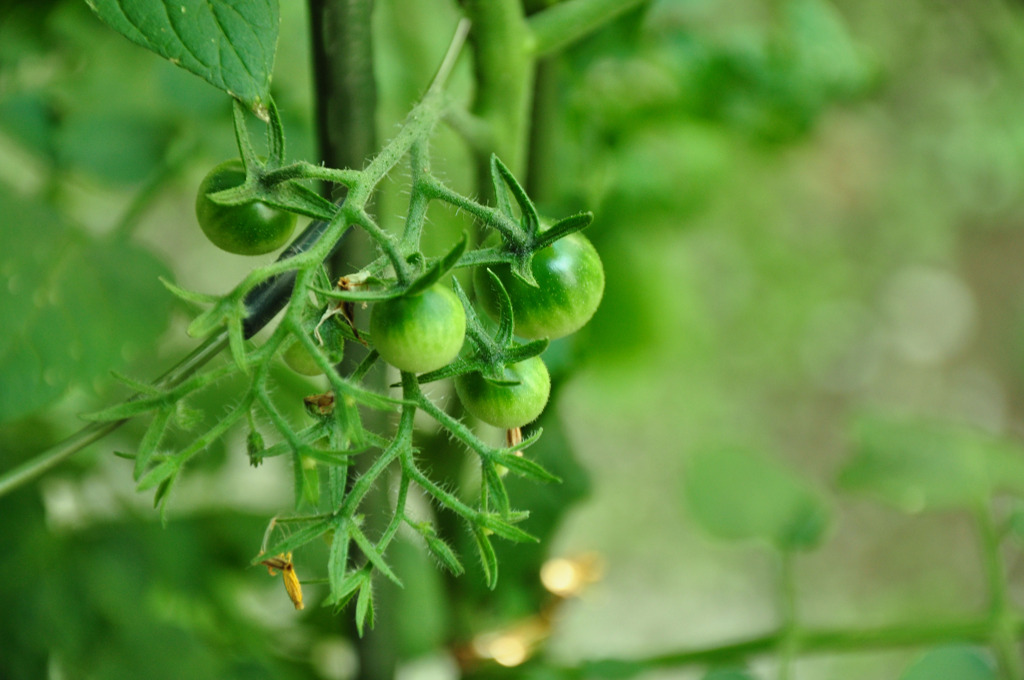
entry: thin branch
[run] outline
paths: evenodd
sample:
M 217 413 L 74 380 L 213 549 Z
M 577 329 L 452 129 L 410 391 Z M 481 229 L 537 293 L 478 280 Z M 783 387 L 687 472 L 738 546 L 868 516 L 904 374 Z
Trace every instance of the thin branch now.
M 547 56 L 560 50 L 600 28 L 621 14 L 642 4 L 649 0 L 565 0 L 531 16 L 527 21 L 533 36 L 533 54 L 537 57 Z

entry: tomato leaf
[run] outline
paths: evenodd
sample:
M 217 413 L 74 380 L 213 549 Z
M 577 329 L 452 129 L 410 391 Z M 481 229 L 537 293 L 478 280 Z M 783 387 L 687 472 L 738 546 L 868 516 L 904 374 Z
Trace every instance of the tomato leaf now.
M 344 585 L 349 556 L 349 545 L 348 522 L 345 518 L 339 518 L 334 527 L 329 550 L 327 567 L 330 592 L 340 594 L 344 592 Z
M 697 452 L 688 462 L 684 484 L 685 499 L 694 519 L 712 536 L 726 540 L 766 540 L 785 550 L 811 548 L 819 542 L 827 525 L 829 512 L 824 502 L 808 483 L 773 460 L 741 449 L 712 449 Z
M 510 500 L 508 493 L 494 464 L 485 460 L 482 464 L 482 476 L 485 482 L 485 488 L 488 492 L 488 496 L 493 499 L 499 513 L 503 516 L 507 516 L 511 511 Z
M 137 482 L 145 472 L 157 449 L 166 429 L 172 413 L 171 408 L 166 408 L 157 412 L 147 429 L 139 445 L 135 460 L 133 476 Z
M 0 190 L 0 214 L 5 218 L 0 234 L 0 270 L 6 291 L 0 296 L 0 317 L 5 323 L 0 343 L 0 423 L 51 405 L 73 385 L 87 386 L 125 364 L 125 359 L 153 346 L 166 327 L 174 302 L 158 281 L 170 272 L 150 253 L 128 242 L 111 239 L 95 239 L 66 223 L 61 216 L 46 206 Z
M 753 676 L 744 670 L 732 668 L 717 668 L 709 671 L 701 680 L 754 680 Z
M 356 614 L 355 618 L 358 632 L 361 637 L 364 633 L 365 627 L 368 622 L 370 629 L 374 624 L 374 613 L 373 602 L 372 581 L 368 574 L 363 579 L 358 592 L 356 607 Z
M 435 529 L 429 522 L 409 524 L 413 529 L 423 537 L 429 550 L 442 565 L 454 575 L 461 575 L 466 571 L 453 550 L 444 540 L 437 536 Z
M 927 651 L 904 671 L 898 680 L 994 680 L 998 677 L 994 665 L 988 655 L 974 648 L 963 646 L 950 646 Z
M 497 557 L 494 548 L 485 532 L 479 528 L 474 528 L 473 534 L 478 550 L 484 575 L 488 588 L 493 590 L 497 584 L 499 567 Z
M 520 208 L 525 230 L 530 236 L 536 235 L 540 226 L 540 220 L 536 207 L 524 189 L 508 168 L 497 156 L 492 154 L 491 159 L 491 168 L 492 180 L 495 184 L 496 194 L 500 197 L 505 189 L 500 189 L 496 178 L 500 176 L 511 192 Z M 507 211 L 507 206 L 499 199 L 499 208 Z M 507 197 L 504 202 L 507 204 Z
M 86 0 L 101 20 L 129 39 L 197 75 L 242 102 L 264 121 L 269 119 L 267 107 L 279 27 L 279 7 L 275 0 Z
M 294 532 L 277 543 L 272 545 L 264 552 L 253 558 L 250 564 L 259 564 L 261 560 L 265 559 L 264 555 L 276 555 L 290 552 L 312 541 L 325 533 L 331 528 L 332 519 L 322 519 L 313 522 Z
M 357 526 L 352 525 L 349 530 L 352 538 L 375 569 L 398 586 L 403 587 L 402 582 L 385 561 L 383 555 L 374 543 L 373 544 Z
M 534 244 L 534 250 L 539 250 L 572 233 L 580 231 L 589 226 L 593 220 L 593 213 L 587 212 L 567 217 L 559 221 L 546 230 L 541 233 Z
M 451 250 L 444 256 L 438 259 L 427 269 L 425 273 L 413 282 L 403 294 L 408 295 L 415 295 L 424 291 L 435 283 L 456 265 L 466 249 L 468 241 L 467 235 L 464 231 L 461 238 Z
M 539 481 L 551 483 L 559 483 L 563 480 L 549 472 L 542 465 L 518 455 L 502 452 L 494 456 L 494 461 L 504 466 L 514 473 L 526 477 L 532 478 Z
M 840 473 L 839 484 L 844 489 L 866 493 L 905 512 L 955 508 L 972 508 L 998 491 L 1008 491 L 1024 496 L 1024 447 L 971 428 L 944 423 L 876 418 L 863 418 L 855 427 L 855 454 Z

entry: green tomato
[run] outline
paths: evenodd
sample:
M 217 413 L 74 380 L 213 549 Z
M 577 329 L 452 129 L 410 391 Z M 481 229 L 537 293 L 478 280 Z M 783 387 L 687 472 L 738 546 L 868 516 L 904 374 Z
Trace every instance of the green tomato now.
M 556 339 L 571 334 L 588 322 L 596 310 L 603 295 L 605 280 L 603 267 L 596 248 L 582 235 L 575 231 L 534 254 L 531 269 L 539 287 L 530 286 L 514 275 L 508 265 L 491 266 L 508 293 L 512 304 L 516 335 L 527 339 L 543 338 Z M 499 309 L 498 298 L 485 267 L 477 267 L 475 274 L 475 287 L 483 307 L 496 320 Z
M 308 376 L 315 376 L 322 375 L 323 372 L 312 355 L 306 349 L 300 342 L 297 341 L 292 344 L 283 352 L 282 357 L 284 361 L 291 369 L 297 373 Z
M 386 362 L 403 371 L 421 373 L 442 368 L 456 358 L 464 342 L 466 320 L 464 307 L 453 291 L 438 283 L 419 294 L 396 298 L 375 303 L 371 311 L 370 330 L 372 344 Z
M 550 376 L 544 363 L 538 355 L 507 367 L 506 376 L 513 380 L 519 380 L 518 384 L 506 385 L 490 383 L 478 372 L 461 375 L 455 379 L 456 391 L 466 411 L 480 420 L 499 427 L 509 429 L 522 426 L 536 419 L 544 409 L 550 393 Z
M 245 177 L 244 167 L 239 159 L 232 159 L 215 166 L 203 179 L 197 192 L 195 211 L 200 227 L 212 243 L 227 252 L 243 255 L 259 255 L 271 252 L 285 245 L 294 230 L 297 218 L 294 214 L 271 207 L 259 201 L 241 205 L 226 206 L 215 203 L 208 198 L 208 194 L 239 186 L 244 183 Z

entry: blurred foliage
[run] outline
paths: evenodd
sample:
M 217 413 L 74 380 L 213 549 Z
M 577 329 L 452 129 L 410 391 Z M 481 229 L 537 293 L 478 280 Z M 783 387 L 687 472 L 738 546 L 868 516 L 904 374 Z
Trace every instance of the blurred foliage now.
M 993 680 L 998 677 L 991 661 L 976 649 L 961 647 L 946 647 L 927 652 L 917 660 L 900 676 L 900 680 Z
M 550 601 L 535 574 L 551 553 L 600 549 L 610 566 L 594 597 L 564 604 L 547 654 L 530 667 L 531 677 L 559 677 L 542 663 L 645 654 L 756 633 L 775 620 L 757 543 L 818 548 L 801 573 L 798 596 L 809 617 L 827 624 L 976 611 L 982 582 L 973 532 L 960 530 L 955 513 L 1007 492 L 1022 495 L 1024 456 L 1012 434 L 1022 414 L 1024 147 L 1019 85 L 1024 55 L 1024 7 L 1006 2 L 950 3 L 835 0 L 663 0 L 628 15 L 545 65 L 552 83 L 531 183 L 547 215 L 592 208 L 598 217 L 588 233 L 604 257 L 609 285 L 591 326 L 548 352 L 565 371 L 533 456 L 566 481 L 562 486 L 509 485 L 514 498 L 534 512 L 525 528 L 543 539 L 536 547 L 501 547 L 501 587 L 491 594 L 473 571 L 455 584 L 438 575 L 416 539 L 403 537 L 394 560 L 407 588 L 384 586 L 395 652 L 404 661 L 427 660 L 425 675 L 455 673 L 438 654 L 456 614 L 473 622 L 463 636 L 514 624 Z M 155 280 L 162 273 L 222 290 L 247 268 L 206 253 L 189 205 L 199 176 L 213 163 L 235 155 L 228 101 L 212 87 L 113 35 L 77 0 L 0 5 L 0 242 L 5 338 L 0 345 L 0 469 L 7 469 L 75 428 L 75 415 L 117 391 L 103 376 L 110 369 L 155 376 L 182 352 L 181 312 Z M 350 677 L 353 651 L 341 621 L 317 606 L 321 591 L 309 584 L 307 610 L 296 616 L 278 580 L 248 568 L 267 518 L 286 504 L 290 473 L 272 460 L 250 471 L 241 440 L 202 459 L 166 528 L 130 493 L 130 464 L 108 454 L 142 433 L 133 426 L 39 485 L 0 499 L 0 535 L 4 540 L 0 673 L 5 677 Z M 413 0 L 378 2 L 380 128 L 384 137 L 423 88 L 457 10 Z M 281 45 L 273 83 L 294 158 L 314 157 L 306 17 L 299 3 L 282 3 Z M 802 670 L 800 678 L 997 678 L 986 650 L 944 648 L 873 656 L 856 666 L 839 658 Z M 111 233 L 132 197 L 183 148 L 191 151 L 129 240 Z M 436 162 L 460 189 L 471 181 L 466 151 L 448 130 L 435 143 Z M 460 457 L 424 432 L 422 447 L 453 484 L 465 481 Z M 431 210 L 439 250 L 464 225 L 457 217 Z M 405 199 L 398 177 L 378 203 L 383 217 L 399 213 Z M 226 385 L 195 408 L 215 420 L 232 394 Z M 934 510 L 934 523 L 866 505 L 865 496 L 907 511 Z M 758 669 L 706 671 L 708 679 L 767 677 Z M 696 526 L 715 538 L 761 539 L 726 547 L 706 543 Z M 63 311 L 42 321 L 33 310 L 56 299 Z M 458 72 L 456 94 L 469 90 L 468 71 Z M 316 385 L 294 377 L 296 397 Z M 34 295 L 13 294 L 29 279 Z M 1024 525 L 1010 510 L 1011 530 Z

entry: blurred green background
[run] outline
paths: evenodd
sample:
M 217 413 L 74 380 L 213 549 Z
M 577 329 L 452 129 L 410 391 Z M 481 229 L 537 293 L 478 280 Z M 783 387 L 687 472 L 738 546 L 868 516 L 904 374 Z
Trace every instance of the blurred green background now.
M 777 497 L 766 495 L 767 528 L 716 532 L 715 523 L 764 489 L 760 475 L 688 487 L 690 467 L 722 450 L 765 458 L 813 501 L 815 548 L 795 559 L 797 609 L 807 626 L 843 627 L 977 618 L 987 605 L 986 574 L 970 509 L 993 495 L 998 518 L 1013 520 L 1024 481 L 1019 424 L 1024 402 L 1024 221 L 1024 5 L 1006 0 L 937 3 L 921 0 L 662 0 L 624 16 L 545 65 L 537 92 L 547 104 L 529 187 L 546 215 L 591 209 L 597 216 L 589 231 L 608 273 L 605 301 L 589 326 L 545 355 L 560 381 L 537 454 L 568 480 L 562 488 L 516 485 L 514 500 L 533 510 L 543 546 L 503 548 L 503 582 L 495 595 L 474 595 L 481 631 L 513 625 L 540 603 L 536 568 L 546 555 L 598 555 L 601 578 L 560 607 L 535 674 L 604 657 L 633 658 L 719 644 L 770 631 L 778 623 L 777 555 L 768 547 Z M 109 371 L 154 378 L 192 346 L 183 331 L 190 314 L 159 285 L 159 275 L 195 291 L 226 292 L 255 262 L 209 248 L 191 214 L 195 188 L 208 167 L 235 154 L 227 97 L 112 33 L 79 0 L 0 4 L 0 324 L 0 469 L 7 470 L 81 426 L 77 415 L 124 396 Z M 32 485 L 0 499 L 0 678 L 349 678 L 358 655 L 344 619 L 317 607 L 318 586 L 307 587 L 310 607 L 296 614 L 276 581 L 248 565 L 269 517 L 289 507 L 291 474 L 281 463 L 250 469 L 239 433 L 191 465 L 162 528 L 147 496 L 134 494 L 127 462 L 109 454 L 133 449 L 144 428 L 135 422 Z M 380 135 L 387 139 L 428 81 L 458 12 L 449 2 L 379 0 L 375 17 Z M 403 678 L 455 678 L 453 657 L 440 647 L 448 616 L 444 583 L 413 542 L 402 542 L 394 559 L 408 587 L 383 595 L 393 614 L 383 624 Z M 308 24 L 303 3 L 285 2 L 273 85 L 293 158 L 315 158 Z M 923 651 L 912 648 L 802 657 L 794 667 L 800 680 L 897 678 Z M 454 133 L 440 129 L 432 150 L 442 176 L 470 192 L 469 155 Z M 396 229 L 405 208 L 404 171 L 379 196 L 380 221 Z M 435 205 L 431 246 L 440 250 L 466 223 Z M 1020 597 L 1020 546 L 1006 545 L 1010 598 Z M 194 404 L 216 417 L 233 398 L 227 385 Z M 706 668 L 647 670 L 642 678 L 701 678 Z M 312 388 L 282 372 L 282 391 L 303 395 Z M 300 576 L 317 577 L 317 559 L 297 560 Z M 452 89 L 464 97 L 470 72 L 462 65 Z M 769 658 L 752 667 L 756 677 L 775 677 Z M 136 217 L 130 210 L 141 191 L 151 198 Z M 714 497 L 707 513 L 694 498 L 702 491 Z

